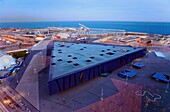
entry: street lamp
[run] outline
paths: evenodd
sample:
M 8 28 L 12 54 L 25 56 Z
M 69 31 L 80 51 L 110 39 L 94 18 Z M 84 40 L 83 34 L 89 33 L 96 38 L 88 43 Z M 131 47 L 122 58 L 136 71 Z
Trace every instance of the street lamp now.
M 41 57 L 42 59 L 42 65 L 44 65 L 43 58 L 43 53 Z
M 126 87 L 128 85 L 127 80 L 128 82 L 128 74 L 126 77 Z
M 34 67 L 34 73 L 37 73 L 37 71 Z
M 167 84 L 166 88 L 165 93 L 168 93 L 169 83 L 168 81 Z
M 19 83 L 17 73 L 16 75 L 17 85 Z
M 29 84 L 27 84 L 27 94 L 29 95 L 30 94 L 28 86 Z M 27 79 L 28 83 L 29 83 L 29 79 Z
M 101 94 L 101 100 L 103 100 L 103 96 L 104 94 L 103 89 L 102 87 Z
M 28 83 L 27 85 L 27 94 L 29 95 L 30 94 L 28 86 Z

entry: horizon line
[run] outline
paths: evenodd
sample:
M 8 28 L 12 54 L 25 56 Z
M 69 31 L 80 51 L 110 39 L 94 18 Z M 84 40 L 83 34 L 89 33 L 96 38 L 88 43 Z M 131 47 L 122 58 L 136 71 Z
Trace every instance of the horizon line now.
M 121 20 L 123 21 L 113 20 L 61 20 L 63 21 L 55 20 L 49 20 L 43 21 L 45 20 L 41 21 L 42 20 L 38 21 L 0 21 L 0 23 L 15 23 L 19 22 L 17 23 L 28 22 L 148 22 L 161 23 L 159 22 L 164 23 L 170 23 L 170 21 L 125 21 Z

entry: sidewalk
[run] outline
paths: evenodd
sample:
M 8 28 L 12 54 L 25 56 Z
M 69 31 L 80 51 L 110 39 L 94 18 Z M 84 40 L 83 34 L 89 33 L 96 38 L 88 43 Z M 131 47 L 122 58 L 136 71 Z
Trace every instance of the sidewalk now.
M 0 112 L 9 112 L 4 105 L 0 102 Z
M 16 103 L 24 110 L 27 110 L 27 112 L 39 112 L 35 107 L 24 98 L 16 91 L 11 88 L 12 87 L 7 87 L 5 91 L 15 102 Z

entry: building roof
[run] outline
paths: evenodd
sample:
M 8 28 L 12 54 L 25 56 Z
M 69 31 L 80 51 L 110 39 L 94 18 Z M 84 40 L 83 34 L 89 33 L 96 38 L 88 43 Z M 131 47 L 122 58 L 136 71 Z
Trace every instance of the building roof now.
M 5 55 L 5 53 L 1 51 L 0 52 L 0 57 Z
M 65 33 L 60 33 L 56 35 L 61 37 L 59 38 L 68 38 L 69 36 L 69 34 Z
M 52 50 L 52 54 L 50 72 L 49 81 L 54 80 L 73 73 L 79 71 L 84 70 L 88 68 L 92 67 L 105 62 L 115 59 L 127 54 L 135 52 L 144 48 L 138 48 L 119 46 L 106 45 L 90 44 L 83 44 L 69 43 L 55 42 L 54 45 L 54 49 Z
M 4 69 L 5 68 L 12 67 L 10 66 L 16 64 L 15 61 L 15 60 L 12 56 L 8 55 L 3 54 L 5 55 L 1 56 L 0 57 L 0 70 Z

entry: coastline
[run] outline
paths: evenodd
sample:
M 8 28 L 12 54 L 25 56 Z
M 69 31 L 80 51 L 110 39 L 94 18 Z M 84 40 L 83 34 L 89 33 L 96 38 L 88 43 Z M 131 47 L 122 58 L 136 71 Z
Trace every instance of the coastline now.
M 41 21 L 39 22 L 0 22 L 0 28 L 40 28 L 57 27 L 63 27 L 61 28 L 68 27 L 77 28 L 80 26 L 77 24 L 81 23 L 89 27 L 89 28 L 112 29 L 117 29 L 124 30 L 130 32 L 138 32 L 151 34 L 155 34 L 170 35 L 170 31 L 167 29 L 170 29 L 170 22 L 135 22 L 117 21 L 45 21 Z

